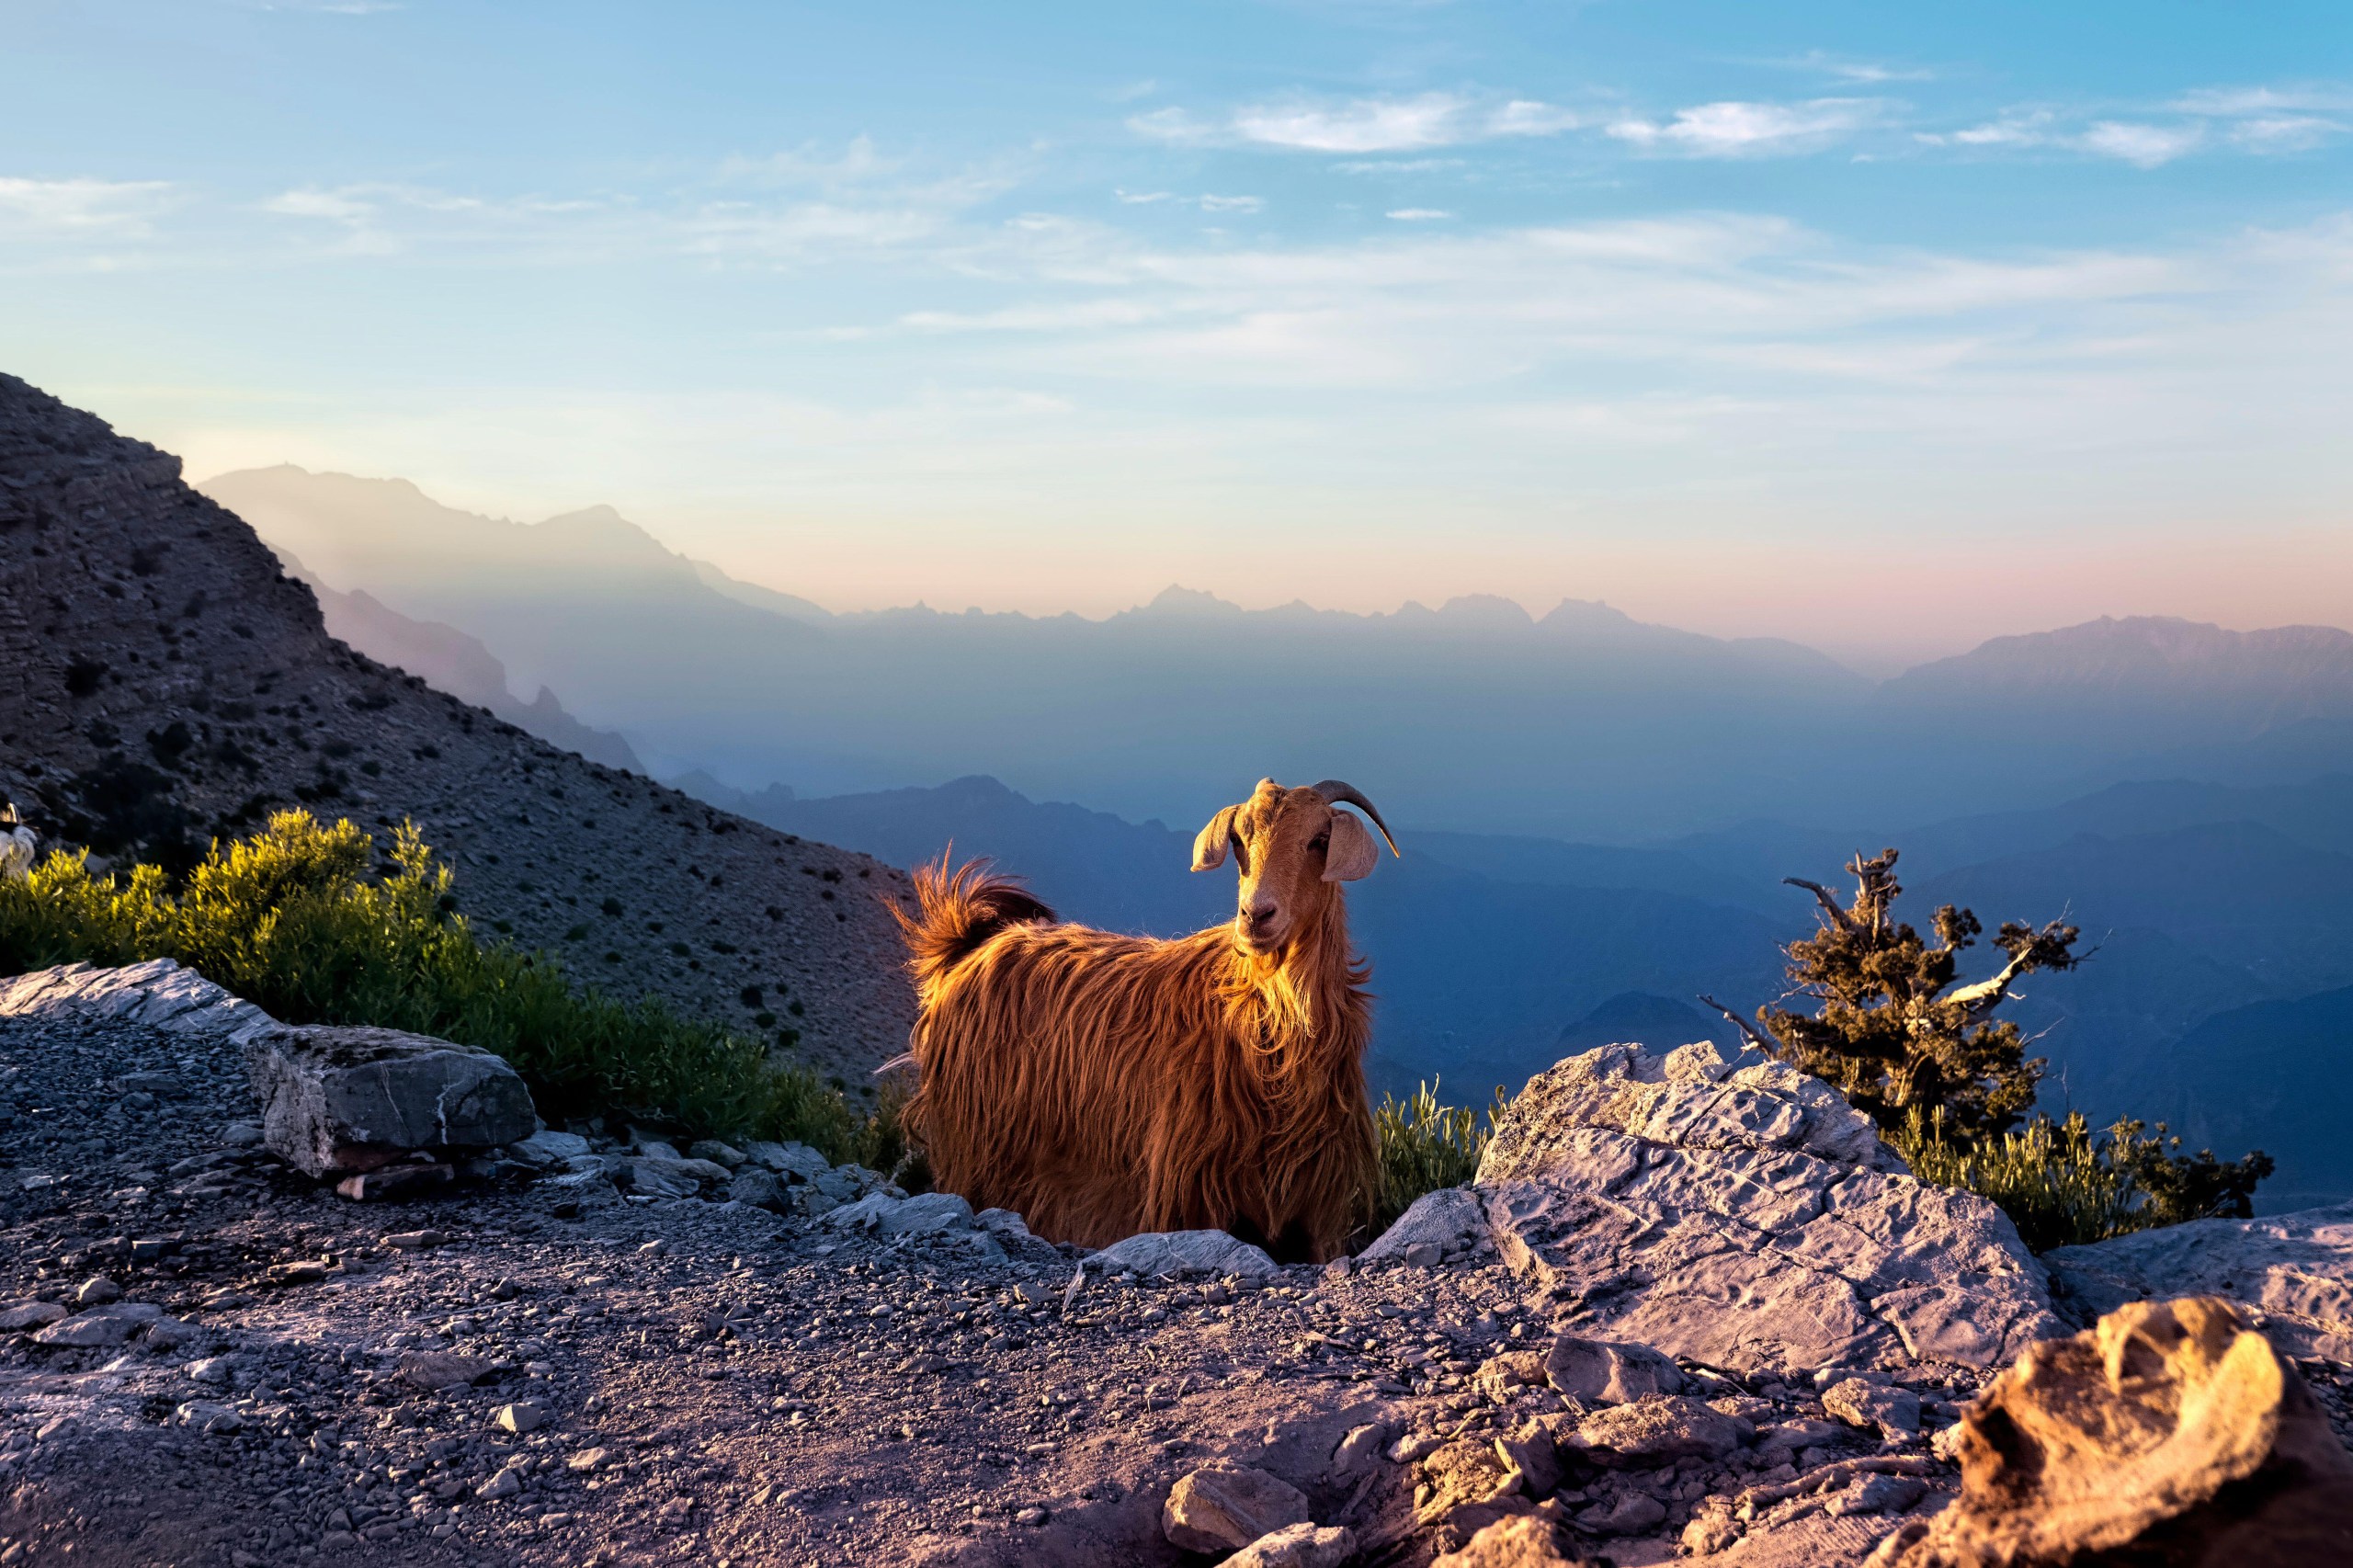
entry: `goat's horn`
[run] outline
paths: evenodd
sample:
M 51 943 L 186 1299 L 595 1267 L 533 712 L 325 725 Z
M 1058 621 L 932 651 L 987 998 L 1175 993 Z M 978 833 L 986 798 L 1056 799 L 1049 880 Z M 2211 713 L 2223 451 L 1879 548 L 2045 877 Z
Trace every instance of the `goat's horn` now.
M 1327 779 L 1312 787 L 1328 804 L 1346 803 L 1361 809 L 1379 830 L 1391 849 L 1393 858 L 1403 858 L 1377 808 L 1354 786 L 1340 780 Z

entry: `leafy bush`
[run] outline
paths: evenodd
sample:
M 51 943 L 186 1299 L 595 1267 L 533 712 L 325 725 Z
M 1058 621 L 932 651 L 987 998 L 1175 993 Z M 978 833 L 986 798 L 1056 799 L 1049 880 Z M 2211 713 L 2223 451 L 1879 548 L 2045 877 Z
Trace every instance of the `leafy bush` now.
M 479 942 L 453 903 L 451 875 L 410 824 L 395 830 L 386 873 L 373 879 L 374 840 L 346 819 L 327 827 L 301 811 L 278 813 L 251 839 L 211 848 L 176 893 L 161 868 L 140 864 L 122 875 L 92 876 L 85 851 L 54 851 L 26 877 L 0 881 L 0 974 L 77 960 L 109 966 L 160 957 L 175 959 L 290 1024 L 368 1024 L 433 1035 L 492 1050 L 511 1062 L 550 1119 L 611 1112 L 672 1126 L 686 1134 L 801 1140 L 837 1161 L 882 1151 L 896 1131 L 881 1133 L 811 1070 L 771 1063 L 763 1044 L 712 1025 L 681 1018 L 652 996 L 631 1005 L 570 983 L 554 958 Z
M 1402 1103 L 1386 1094 L 1374 1114 L 1379 1143 L 1381 1184 L 1372 1233 L 1384 1230 L 1417 1199 L 1429 1191 L 1465 1185 L 1472 1179 L 1505 1102 L 1499 1087 L 1483 1125 L 1480 1114 L 1471 1108 L 1444 1105 L 1438 1098 L 1437 1080 L 1422 1083 L 1412 1096 Z
M 2163 1122 L 2151 1134 L 2143 1121 L 2123 1118 L 2097 1136 L 2079 1110 L 2059 1121 L 2039 1115 L 2022 1129 L 1964 1147 L 1948 1141 L 1944 1118 L 1924 1118 L 1915 1110 L 1890 1141 L 1923 1181 L 1969 1189 L 1996 1203 L 2013 1219 L 2029 1248 L 2038 1253 L 2058 1246 L 2095 1242 L 2131 1232 L 2209 1217 L 2250 1218 L 2253 1189 L 2273 1170 L 2273 1160 L 2258 1151 L 2234 1162 L 2219 1161 L 2209 1150 L 2187 1157 Z

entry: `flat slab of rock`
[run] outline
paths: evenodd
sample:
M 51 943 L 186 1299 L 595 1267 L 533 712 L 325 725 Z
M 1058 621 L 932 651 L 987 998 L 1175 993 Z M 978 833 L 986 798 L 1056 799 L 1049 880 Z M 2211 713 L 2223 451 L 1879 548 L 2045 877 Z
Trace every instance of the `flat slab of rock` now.
M 263 1107 L 262 1123 L 266 1145 L 290 1164 L 315 1177 L 373 1171 L 414 1153 L 488 1148 L 532 1137 L 537 1123 L 528 1090 L 511 1067 L 493 1052 L 437 1039 L 382 1028 L 315 1027 L 270 1030 L 246 1044 L 246 1069 Z
M 2265 1335 L 2286 1353 L 2353 1362 L 2353 1202 L 2250 1221 L 2208 1220 L 2136 1233 L 2095 1244 L 2054 1249 L 2042 1259 L 2051 1271 L 2054 1305 L 2063 1316 L 2081 1327 L 2131 1301 L 2191 1295 L 2219 1296 L 2261 1311 Z
M 1129 1272 L 1146 1277 L 1205 1274 L 1261 1278 L 1279 1272 L 1279 1267 L 1266 1252 L 1222 1231 L 1163 1232 L 1133 1235 L 1089 1256 L 1088 1263 L 1104 1272 Z
M 148 1303 L 118 1301 L 97 1306 L 52 1323 L 31 1336 L 36 1344 L 58 1347 L 108 1347 L 123 1345 L 165 1319 L 161 1308 Z
M 1729 1369 L 1800 1370 L 1930 1359 L 1994 1366 L 2062 1327 L 2051 1312 L 2044 1273 L 1997 1207 L 1973 1195 L 1915 1181 L 1861 1116 L 1822 1082 L 1775 1062 L 1731 1060 L 1704 1043 L 1659 1056 L 1634 1046 L 1599 1047 L 1539 1074 L 1508 1110 L 1479 1170 L 1488 1221 L 1506 1263 L 1544 1288 L 1584 1303 L 1576 1328 Z

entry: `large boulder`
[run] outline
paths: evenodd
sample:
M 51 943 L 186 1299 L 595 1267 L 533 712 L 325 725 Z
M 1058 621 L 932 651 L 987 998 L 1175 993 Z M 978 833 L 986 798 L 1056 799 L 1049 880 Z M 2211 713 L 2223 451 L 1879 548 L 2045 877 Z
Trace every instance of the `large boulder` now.
M 512 1068 L 493 1052 L 433 1038 L 377 1028 L 310 1027 L 276 1029 L 258 1035 L 244 1047 L 248 1074 L 262 1105 L 264 1142 L 289 1164 L 316 1177 L 375 1171 L 420 1151 L 435 1153 L 494 1147 L 532 1136 L 537 1123 L 529 1094 Z
M 2275 1568 L 2353 1562 L 2353 1464 L 2306 1387 L 2276 1350 L 2228 1303 L 2213 1297 L 2123 1306 L 2083 1334 L 2033 1346 L 1964 1413 L 1958 1447 L 1962 1473 L 1961 1496 L 1933 1519 L 1906 1526 L 1873 1559 L 1901 1568 L 2050 1568 L 2093 1562 L 2170 1563 L 2184 1568 Z
M 2143 1231 L 2090 1244 L 2055 1249 L 2042 1258 L 2050 1269 L 2055 1309 L 2079 1328 L 2130 1301 L 2197 1294 L 2223 1297 L 2261 1312 L 2265 1335 L 2290 1354 L 2353 1361 L 2353 1202 L 2254 1221 L 2208 1220 Z
M 1756 1056 L 1728 1060 L 1714 1045 L 1693 1044 L 1660 1057 L 1635 1045 L 1599 1047 L 1540 1074 L 1506 1111 L 1478 1171 L 1489 1225 L 1506 1263 L 1574 1308 L 1576 1331 L 1648 1344 L 1673 1355 L 1730 1369 L 1802 1370 L 1926 1359 L 1995 1366 L 2061 1327 L 2050 1312 L 2044 1273 L 1999 1209 L 1972 1194 L 1920 1184 L 1879 1141 L 1869 1121 L 1818 1079 Z

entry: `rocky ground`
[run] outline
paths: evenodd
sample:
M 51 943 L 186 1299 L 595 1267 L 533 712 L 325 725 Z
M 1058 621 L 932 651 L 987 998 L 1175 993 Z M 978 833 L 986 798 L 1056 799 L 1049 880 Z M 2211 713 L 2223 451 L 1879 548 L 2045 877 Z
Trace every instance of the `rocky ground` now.
M 1759 1354 L 1747 1370 L 1586 1339 L 1608 1292 L 1560 1293 L 1555 1273 L 1507 1264 L 1511 1233 L 1454 1233 L 1439 1202 L 1356 1267 L 1282 1269 L 1227 1237 L 1142 1237 L 1086 1257 L 943 1195 L 912 1197 L 790 1149 L 672 1151 L 616 1127 L 531 1138 L 445 1196 L 415 1203 L 347 1202 L 262 1148 L 243 1057 L 227 1037 L 244 1005 L 100 971 L 0 988 L 0 1562 L 270 1565 L 290 1562 L 1178 1563 L 1164 1509 L 1185 1476 L 1245 1466 L 1298 1517 L 1348 1530 L 1347 1556 L 1254 1561 L 1426 1563 L 1491 1521 L 1524 1516 L 1586 1560 L 1641 1565 L 1698 1551 L 1725 1564 L 1852 1565 L 1889 1531 L 1950 1495 L 1955 1473 L 1939 1441 L 1991 1369 L 1889 1354 L 1809 1370 Z M 2345 1368 L 2302 1363 L 2342 1433 Z
M 105 858 L 178 860 L 259 826 L 270 811 L 299 806 L 382 834 L 407 818 L 455 865 L 460 903 L 482 935 L 561 954 L 572 974 L 629 998 L 651 991 L 687 1013 L 795 1045 L 798 1056 L 862 1088 L 871 1067 L 902 1051 L 914 1010 L 886 902 L 906 894 L 905 874 L 867 858 L 797 839 L 551 745 L 329 638 L 311 589 L 288 576 L 247 524 L 181 483 L 178 460 L 0 374 L 0 802 L 14 801 L 49 844 L 91 844 Z

